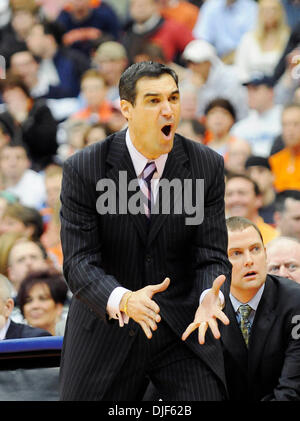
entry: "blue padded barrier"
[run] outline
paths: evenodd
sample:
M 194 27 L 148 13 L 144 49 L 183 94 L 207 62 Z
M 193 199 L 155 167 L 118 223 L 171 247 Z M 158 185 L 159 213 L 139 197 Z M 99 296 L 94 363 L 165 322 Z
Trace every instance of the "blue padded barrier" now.
M 63 336 L 47 336 L 43 337 L 39 337 L 20 339 L 12 339 L 4 340 L 0 341 L 0 354 L 7 353 L 28 352 L 33 351 L 56 350 L 61 350 L 63 340 Z

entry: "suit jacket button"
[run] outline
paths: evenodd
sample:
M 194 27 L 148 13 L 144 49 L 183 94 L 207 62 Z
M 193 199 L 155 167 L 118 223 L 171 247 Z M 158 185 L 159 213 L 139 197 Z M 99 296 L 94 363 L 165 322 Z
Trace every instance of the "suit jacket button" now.
M 131 337 L 135 335 L 135 331 L 132 329 L 130 329 L 129 332 L 129 336 L 131 336 Z
M 148 254 L 146 257 L 146 262 L 149 263 L 151 262 L 152 258 L 152 256 Z

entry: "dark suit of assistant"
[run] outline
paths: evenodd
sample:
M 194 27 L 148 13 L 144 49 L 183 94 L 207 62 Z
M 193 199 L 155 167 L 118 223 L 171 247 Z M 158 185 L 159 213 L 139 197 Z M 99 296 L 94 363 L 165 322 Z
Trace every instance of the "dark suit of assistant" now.
M 247 349 L 230 300 L 227 300 L 224 311 L 230 320 L 230 325 L 225 328 L 220 325 L 221 338 L 224 348 L 224 355 L 229 398 L 233 400 L 247 400 L 251 401 L 268 400 L 276 400 L 280 401 L 291 400 L 300 400 L 300 339 L 293 339 L 292 334 L 293 327 L 295 336 L 300 336 L 300 285 L 288 279 L 268 274 L 263 293 L 255 315 L 249 340 L 249 348 Z M 293 317 L 299 315 L 296 323 L 292 323 Z
M 135 348 L 141 340 L 151 344 L 162 339 L 162 331 L 169 329 L 179 338 L 194 318 L 201 292 L 212 285 L 213 280 L 220 274 L 226 275 L 225 289 L 228 293 L 231 266 L 227 258 L 227 233 L 224 216 L 224 188 L 223 159 L 209 148 L 175 134 L 174 147 L 168 155 L 162 178 L 169 179 L 204 179 L 204 193 L 205 219 L 200 226 L 185 225 L 185 214 L 166 214 L 152 215 L 149 230 L 144 214 L 100 215 L 96 213 L 96 201 L 100 193 L 95 190 L 99 179 L 108 178 L 119 184 L 119 171 L 126 171 L 128 183 L 137 177 L 125 142 L 125 130 L 75 154 L 65 162 L 61 196 L 62 204 L 61 218 L 62 226 L 61 234 L 64 257 L 64 273 L 73 295 L 69 310 L 62 352 L 61 375 L 61 399 L 72 400 L 96 400 L 105 399 L 105 392 L 113 383 L 118 381 L 127 357 L 134 355 L 137 368 L 143 356 Z M 168 289 L 154 297 L 159 306 L 162 319 L 149 342 L 139 325 L 132 320 L 121 329 L 116 320 L 108 320 L 106 311 L 107 301 L 114 288 L 120 285 L 135 291 L 147 285 L 161 283 L 167 275 L 172 280 Z M 184 343 L 179 339 L 182 346 L 201 359 L 214 376 L 224 397 L 226 393 L 224 367 L 220 342 L 208 334 L 204 346 L 199 345 L 196 332 Z M 201 379 L 204 394 L 212 385 L 206 382 L 204 374 Z M 178 355 L 170 352 L 170 358 L 177 359 Z M 136 192 L 129 192 L 129 198 Z
M 37 337 L 48 336 L 52 336 L 50 333 L 43 329 L 32 327 L 21 323 L 17 323 L 11 320 L 10 323 L 9 327 L 6 333 L 5 339 L 11 339 L 28 338 Z

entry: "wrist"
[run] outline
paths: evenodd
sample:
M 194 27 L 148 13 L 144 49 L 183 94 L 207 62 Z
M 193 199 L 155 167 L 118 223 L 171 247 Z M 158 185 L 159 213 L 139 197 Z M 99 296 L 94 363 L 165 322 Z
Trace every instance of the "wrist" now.
M 132 291 L 128 291 L 123 295 L 121 299 L 119 309 L 120 307 L 120 311 L 124 312 L 127 315 L 128 302 L 131 295 L 132 295 Z

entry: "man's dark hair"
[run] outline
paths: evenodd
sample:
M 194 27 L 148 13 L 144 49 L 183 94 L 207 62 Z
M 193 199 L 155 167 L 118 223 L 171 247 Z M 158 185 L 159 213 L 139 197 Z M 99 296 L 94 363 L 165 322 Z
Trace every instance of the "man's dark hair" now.
M 28 159 L 30 159 L 30 152 L 28 147 L 27 144 L 21 141 L 20 138 L 15 137 L 17 138 L 13 139 L 8 143 L 4 146 L 0 152 L 0 156 L 1 158 L 1 153 L 4 148 L 12 148 L 21 147 L 25 152 Z
M 241 178 L 249 181 L 253 186 L 256 197 L 257 196 L 261 195 L 261 192 L 258 185 L 255 180 L 252 179 L 252 178 L 245 174 L 233 173 L 227 173 L 226 176 L 226 180 L 227 182 L 232 179 L 235 178 Z
M 9 72 L 8 73 L 6 79 L 1 80 L 0 85 L 0 91 L 2 95 L 6 90 L 11 90 L 15 88 L 20 88 L 28 98 L 31 98 L 30 90 L 29 89 L 22 79 L 18 76 Z
M 146 61 L 148 62 L 141 62 L 133 64 L 125 70 L 121 76 L 119 83 L 119 90 L 120 98 L 129 101 L 133 105 L 135 104 L 136 96 L 136 85 L 139 80 L 144 77 L 157 78 L 164 74 L 169 74 L 174 80 L 178 88 L 178 77 L 175 71 L 167 66 L 163 64 L 156 62 Z
M 228 232 L 229 231 L 235 232 L 236 231 L 242 231 L 248 228 L 248 227 L 252 227 L 257 231 L 262 242 L 263 245 L 264 243 L 261 232 L 260 231 L 256 224 L 246 218 L 237 216 L 233 216 L 226 219 L 226 224 Z
M 215 99 L 208 103 L 205 108 L 204 114 L 206 115 L 213 109 L 217 107 L 222 108 L 230 113 L 234 121 L 236 121 L 236 112 L 234 107 L 230 101 L 224 98 L 215 98 Z
M 276 211 L 281 213 L 285 211 L 285 204 L 287 199 L 290 198 L 295 200 L 300 201 L 300 190 L 283 190 L 282 192 L 278 193 L 277 194 L 275 200 L 275 211 Z

